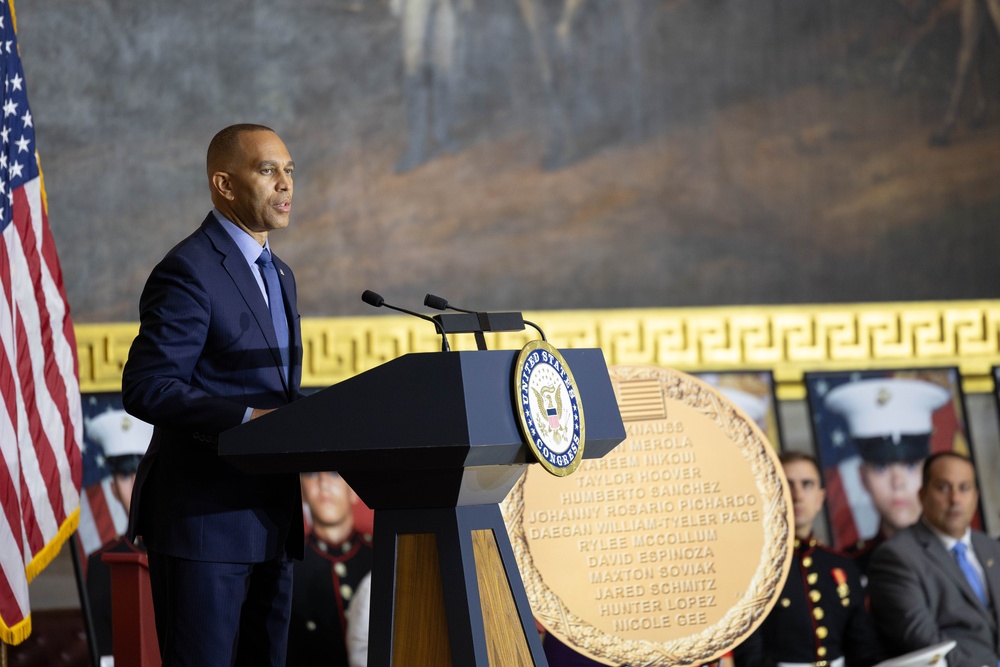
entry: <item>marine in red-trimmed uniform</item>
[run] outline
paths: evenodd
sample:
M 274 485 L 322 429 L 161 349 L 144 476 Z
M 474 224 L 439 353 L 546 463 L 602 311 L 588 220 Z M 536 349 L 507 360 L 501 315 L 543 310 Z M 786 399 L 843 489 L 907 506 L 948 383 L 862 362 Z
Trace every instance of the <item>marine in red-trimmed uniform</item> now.
M 791 491 L 795 516 L 795 547 L 792 566 L 787 580 L 773 609 L 760 627 L 734 650 L 735 667 L 806 667 L 868 667 L 880 661 L 883 655 L 872 621 L 866 609 L 864 594 L 857 568 L 852 560 L 818 543 L 812 532 L 813 521 L 822 508 L 825 496 L 818 463 L 813 457 L 797 452 L 785 452 L 780 457 Z

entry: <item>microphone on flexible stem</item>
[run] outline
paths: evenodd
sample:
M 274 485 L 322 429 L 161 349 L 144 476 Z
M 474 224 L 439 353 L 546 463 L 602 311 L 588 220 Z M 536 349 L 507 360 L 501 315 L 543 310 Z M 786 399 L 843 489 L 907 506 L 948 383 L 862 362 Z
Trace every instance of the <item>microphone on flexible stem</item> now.
M 365 290 L 362 295 L 362 300 L 367 304 L 377 308 L 384 307 L 423 319 L 430 322 L 434 325 L 437 332 L 441 335 L 442 341 L 442 351 L 446 352 L 450 352 L 450 346 L 446 335 L 442 326 L 437 321 L 430 317 L 413 311 L 408 310 L 386 303 L 382 296 L 370 290 Z
M 475 312 L 451 306 L 450 305 L 447 300 L 441 297 L 429 293 L 425 295 L 424 305 L 442 311 L 449 309 L 461 312 L 472 313 Z
M 468 310 L 450 305 L 448 301 L 442 297 L 428 293 L 425 296 L 424 305 L 437 310 L 448 310 L 479 315 L 477 311 Z M 526 324 L 537 330 L 540 335 L 542 340 L 546 341 L 545 335 L 541 328 L 536 324 L 527 320 L 521 320 Z

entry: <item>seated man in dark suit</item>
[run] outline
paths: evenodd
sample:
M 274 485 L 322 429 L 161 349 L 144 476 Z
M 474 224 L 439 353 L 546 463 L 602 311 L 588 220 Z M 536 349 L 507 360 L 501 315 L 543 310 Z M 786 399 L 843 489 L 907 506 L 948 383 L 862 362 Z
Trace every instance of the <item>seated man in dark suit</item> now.
M 927 457 L 922 473 L 923 484 L 919 494 L 923 513 L 920 521 L 897 534 L 877 549 L 870 562 L 868 590 L 877 627 L 892 651 L 900 655 L 953 639 L 958 643 L 947 656 L 949 667 L 993 667 L 1000 664 L 1000 646 L 997 605 L 1000 601 L 1000 544 L 979 531 L 970 529 L 978 504 L 978 494 L 974 466 L 968 458 L 953 452 L 940 452 Z
M 773 667 L 777 665 L 820 665 L 834 667 L 867 667 L 879 661 L 883 654 L 867 610 L 859 572 L 851 559 L 818 543 L 813 533 L 813 523 L 823 506 L 825 495 L 819 465 L 813 457 L 799 452 L 785 452 L 780 457 L 791 492 L 794 511 L 795 545 L 791 570 L 776 604 L 760 627 L 734 650 L 735 667 Z

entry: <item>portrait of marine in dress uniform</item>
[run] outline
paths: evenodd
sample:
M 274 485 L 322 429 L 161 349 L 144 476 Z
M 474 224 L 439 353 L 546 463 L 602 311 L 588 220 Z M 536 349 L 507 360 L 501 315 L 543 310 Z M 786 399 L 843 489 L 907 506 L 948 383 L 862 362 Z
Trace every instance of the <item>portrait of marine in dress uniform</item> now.
M 153 430 L 151 425 L 130 415 L 121 409 L 109 409 L 93 417 L 84 420 L 84 432 L 93 444 L 102 449 L 104 466 L 110 473 L 110 489 L 117 504 L 127 516 L 130 508 L 132 490 L 139 461 L 148 448 Z M 119 535 L 88 556 L 86 571 L 87 604 L 93 631 L 92 643 L 96 643 L 97 653 L 100 658 L 100 667 L 113 667 L 113 638 L 111 570 L 101 559 L 105 553 L 143 553 L 144 549 L 139 539 L 134 543 L 124 535 Z
M 372 513 L 364 507 L 357 511 L 360 500 L 344 479 L 334 471 L 301 473 L 301 480 L 304 504 L 310 529 L 307 535 L 303 560 L 293 562 L 294 574 L 292 596 L 292 608 L 286 664 L 290 667 L 324 664 L 333 667 L 347 667 L 346 622 L 347 613 L 360 583 L 372 566 L 373 550 L 370 520 L 366 522 L 363 517 Z
M 152 430 L 150 425 L 127 414 L 123 409 L 120 393 L 116 392 L 85 393 L 82 397 L 83 420 L 82 485 L 79 523 L 73 545 L 81 561 L 79 586 L 88 592 L 86 602 L 80 605 L 91 621 L 84 626 L 92 630 L 88 640 L 99 658 L 111 660 L 110 571 L 99 561 L 103 553 L 133 551 L 142 548 L 121 538 L 126 528 L 132 481 L 137 463 L 148 446 Z
M 805 379 L 812 428 L 817 451 L 828 484 L 827 513 L 833 545 L 857 556 L 862 573 L 868 555 L 879 543 L 919 519 L 921 509 L 917 498 L 923 461 L 930 453 L 948 450 L 971 454 L 963 396 L 957 368 L 944 369 L 807 373 Z

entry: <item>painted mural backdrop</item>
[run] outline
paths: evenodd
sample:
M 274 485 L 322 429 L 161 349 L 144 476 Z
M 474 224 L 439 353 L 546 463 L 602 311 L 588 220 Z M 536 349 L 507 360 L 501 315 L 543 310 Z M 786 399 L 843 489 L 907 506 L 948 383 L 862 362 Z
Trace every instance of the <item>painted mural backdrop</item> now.
M 418 308 L 425 292 L 434 292 L 465 308 L 526 309 L 630 307 L 997 297 L 1000 267 L 993 257 L 1000 238 L 1000 122 L 996 28 L 983 15 L 968 35 L 958 30 L 960 4 L 982 14 L 981 2 L 945 0 L 281 0 L 137 2 L 126 0 L 48 0 L 17 3 L 19 31 L 52 217 L 76 321 L 133 320 L 142 283 L 154 263 L 209 211 L 203 153 L 215 130 L 236 121 L 262 122 L 280 131 L 297 164 L 293 228 L 272 238 L 277 253 L 296 267 L 303 315 L 364 314 L 360 291 L 375 288 L 391 303 Z M 969 74 L 955 74 L 962 52 L 971 53 Z

